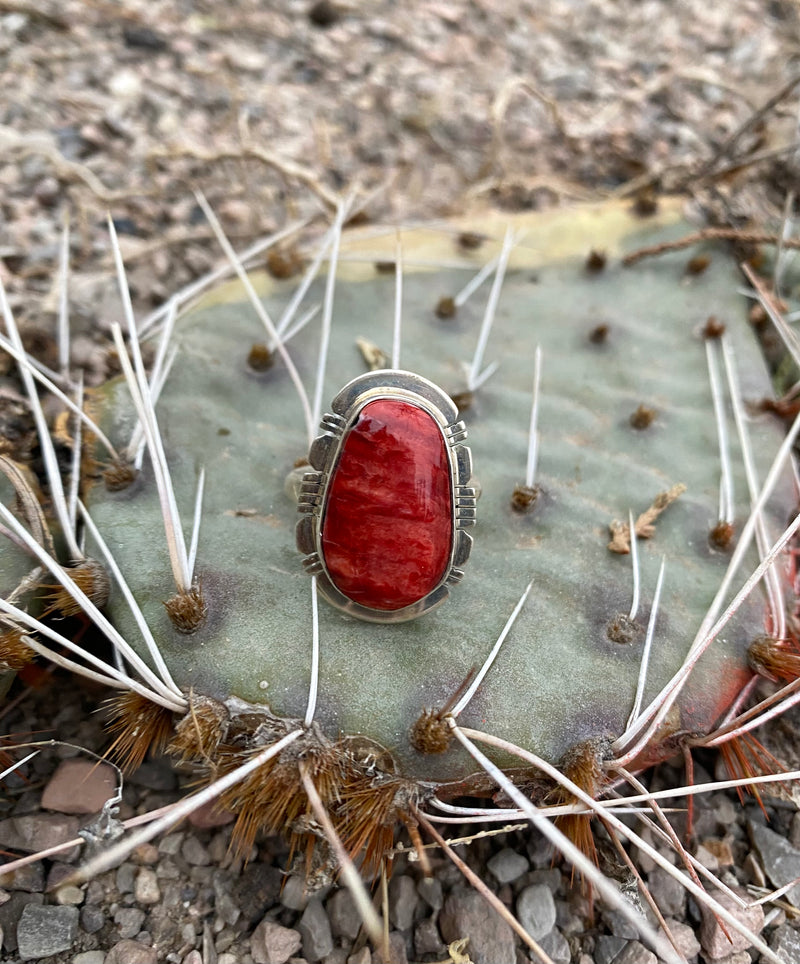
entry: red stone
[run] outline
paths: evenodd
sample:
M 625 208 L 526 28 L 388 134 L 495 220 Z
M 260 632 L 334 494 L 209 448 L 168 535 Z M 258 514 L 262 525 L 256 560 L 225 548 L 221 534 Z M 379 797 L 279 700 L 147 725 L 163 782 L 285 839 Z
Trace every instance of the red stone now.
M 442 581 L 449 566 L 453 537 L 453 511 L 450 466 L 444 437 L 436 421 L 424 410 L 408 402 L 382 398 L 367 404 L 346 436 L 328 487 L 321 537 L 323 558 L 332 582 L 344 595 L 367 608 L 390 611 L 401 609 L 422 599 Z

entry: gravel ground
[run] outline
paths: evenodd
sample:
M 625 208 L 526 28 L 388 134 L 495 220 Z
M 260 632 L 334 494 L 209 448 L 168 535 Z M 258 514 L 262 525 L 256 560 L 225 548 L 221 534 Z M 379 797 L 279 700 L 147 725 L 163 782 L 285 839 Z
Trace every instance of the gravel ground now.
M 71 218 L 71 313 L 78 330 L 73 359 L 101 379 L 111 281 L 105 214 L 111 212 L 123 241 L 136 308 L 145 312 L 219 260 L 191 193 L 202 189 L 239 247 L 298 218 L 317 218 L 338 192 L 360 184 L 370 220 L 429 219 L 481 205 L 540 208 L 613 194 L 672 189 L 694 192 L 712 221 L 769 223 L 781 212 L 788 187 L 796 184 L 797 97 L 786 96 L 733 141 L 728 139 L 800 70 L 800 8 L 789 0 L 618 4 L 608 0 L 392 3 L 194 2 L 0 0 L 0 273 L 16 315 L 30 329 L 51 324 L 57 304 L 54 272 L 63 213 Z M 281 840 L 262 840 L 246 865 L 227 854 L 229 826 L 184 826 L 82 888 L 45 894 L 78 860 L 78 849 L 20 872 L 0 890 L 3 962 L 42 958 L 60 964 L 239 964 L 292 961 L 366 964 L 371 958 L 346 891 L 325 890 L 309 898 L 294 879 L 281 887 L 287 852 Z M 588 903 L 536 836 L 514 830 L 459 849 L 464 858 L 517 914 L 556 962 L 649 964 L 655 960 L 620 918 Z M 460 960 L 448 943 L 470 934 L 468 952 L 475 964 L 528 960 L 527 953 L 442 856 L 434 853 L 435 878 L 424 882 L 415 863 L 399 856 L 389 891 L 392 962 Z M 789 802 L 769 805 L 769 829 L 755 803 L 716 793 L 697 804 L 697 856 L 734 886 L 786 883 L 800 872 L 800 822 Z M 103 694 L 43 672 L 16 685 L 0 731 L 52 735 L 99 752 L 108 744 L 95 710 Z M 92 817 L 41 806 L 60 761 L 81 758 L 61 747 L 33 760 L 22 779 L 10 778 L 0 804 L 0 849 L 25 850 L 74 831 Z M 717 927 L 643 855 L 637 862 L 691 960 L 747 964 L 758 957 L 728 946 Z M 188 780 L 154 759 L 125 782 L 122 818 L 174 801 Z M 800 961 L 800 935 L 794 925 L 800 894 L 790 890 L 787 903 L 752 922 L 789 962 Z M 682 771 L 663 766 L 652 778 L 660 786 L 683 780 Z

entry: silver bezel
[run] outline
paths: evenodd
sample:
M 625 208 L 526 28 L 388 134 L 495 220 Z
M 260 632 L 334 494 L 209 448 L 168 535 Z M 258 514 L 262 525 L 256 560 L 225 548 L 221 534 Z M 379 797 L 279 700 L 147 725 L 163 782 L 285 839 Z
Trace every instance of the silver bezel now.
M 476 490 L 469 485 L 472 469 L 471 452 L 464 442 L 467 433 L 463 422 L 458 419 L 458 409 L 447 394 L 432 382 L 414 373 L 391 369 L 370 372 L 353 379 L 333 399 L 330 412 L 321 418 L 321 433 L 310 446 L 309 461 L 313 470 L 304 475 L 297 510 L 304 516 L 297 522 L 296 535 L 298 548 L 304 555 L 303 564 L 307 572 L 317 577 L 318 590 L 332 605 L 359 619 L 382 623 L 407 621 L 430 611 L 448 598 L 449 586 L 459 582 L 472 547 L 472 537 L 465 529 L 475 523 L 476 505 Z M 347 433 L 366 404 L 382 397 L 408 401 L 430 414 L 442 433 L 449 461 L 452 492 L 452 538 L 449 563 L 440 582 L 429 594 L 410 606 L 391 611 L 371 609 L 353 601 L 336 588 L 327 570 L 321 544 L 321 535 L 329 484 Z

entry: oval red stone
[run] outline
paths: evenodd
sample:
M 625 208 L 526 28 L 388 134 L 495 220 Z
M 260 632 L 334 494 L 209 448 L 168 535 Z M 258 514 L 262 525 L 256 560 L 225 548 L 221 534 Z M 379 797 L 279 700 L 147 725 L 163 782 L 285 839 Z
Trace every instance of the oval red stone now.
M 322 554 L 331 581 L 342 594 L 367 608 L 390 611 L 404 608 L 427 596 L 444 579 L 451 557 L 453 537 L 453 500 L 449 458 L 443 433 L 431 414 L 408 402 L 381 398 L 366 405 L 346 435 L 327 490 L 321 533 Z

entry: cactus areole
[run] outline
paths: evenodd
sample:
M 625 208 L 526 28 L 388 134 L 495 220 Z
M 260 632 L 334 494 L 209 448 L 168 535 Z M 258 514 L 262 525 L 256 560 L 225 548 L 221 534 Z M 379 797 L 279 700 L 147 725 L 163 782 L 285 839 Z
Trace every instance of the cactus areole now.
M 298 546 L 306 553 L 305 568 L 321 578 L 322 592 L 333 604 L 372 621 L 397 621 L 415 617 L 441 603 L 447 596 L 447 582 L 459 581 L 472 541 L 462 528 L 474 521 L 474 490 L 467 487 L 471 468 L 470 452 L 461 444 L 467 434 L 452 402 L 437 386 L 411 373 L 385 370 L 354 379 L 334 399 L 334 412 L 321 420 L 324 433 L 313 443 L 310 459 L 317 471 L 305 475 L 299 508 L 304 515 L 297 527 Z

